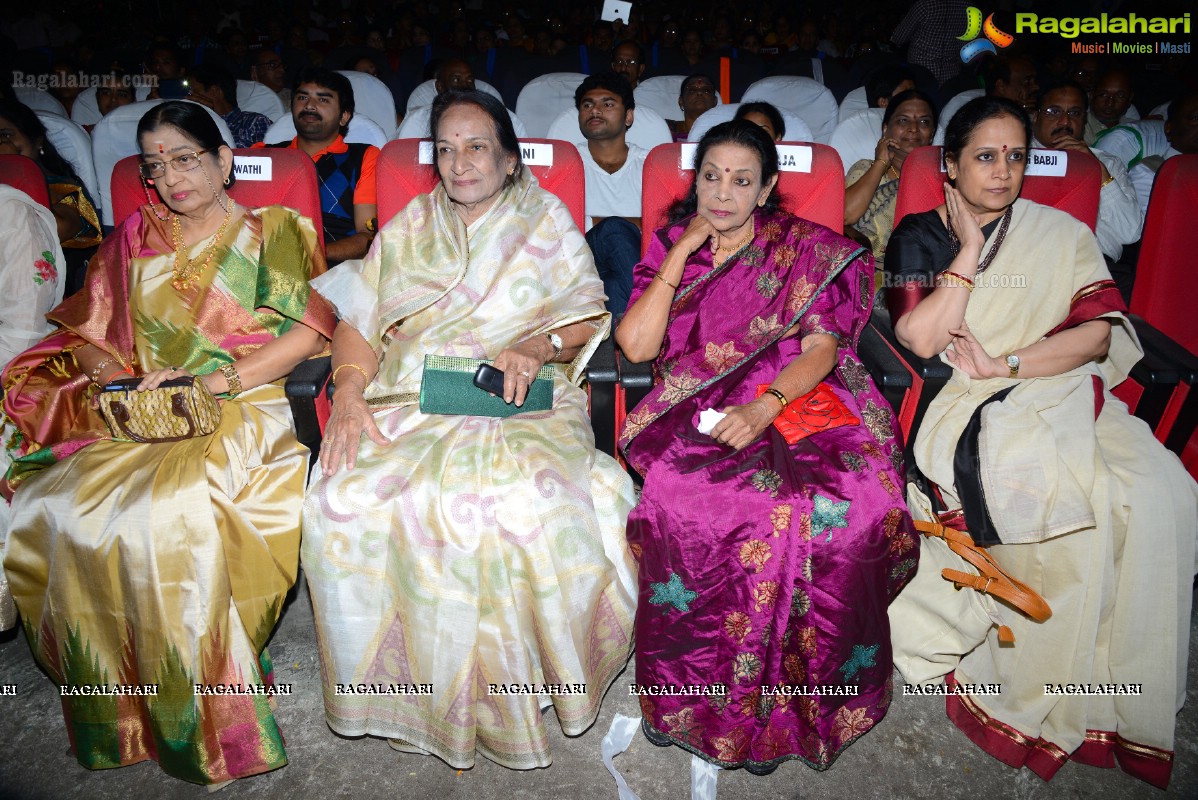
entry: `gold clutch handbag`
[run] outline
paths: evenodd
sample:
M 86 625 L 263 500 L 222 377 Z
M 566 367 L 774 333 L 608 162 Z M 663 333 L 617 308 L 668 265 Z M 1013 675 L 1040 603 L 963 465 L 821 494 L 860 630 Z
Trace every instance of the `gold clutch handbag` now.
M 201 379 L 189 376 L 165 381 L 155 389 L 144 391 L 135 391 L 142 379 L 136 378 L 113 381 L 104 386 L 97 395 L 101 413 L 114 438 L 142 443 L 174 442 L 209 434 L 215 430 L 220 417 L 220 410 L 217 402 Z

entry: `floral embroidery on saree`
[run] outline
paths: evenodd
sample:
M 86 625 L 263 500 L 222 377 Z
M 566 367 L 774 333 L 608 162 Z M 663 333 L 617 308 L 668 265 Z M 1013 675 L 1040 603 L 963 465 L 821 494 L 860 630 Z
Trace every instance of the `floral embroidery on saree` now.
M 854 645 L 852 652 L 848 660 L 838 668 L 846 682 L 856 679 L 860 670 L 877 666 L 875 657 L 879 648 L 879 644 L 869 645 Z
M 831 542 L 834 528 L 848 528 L 847 514 L 851 504 L 849 500 L 838 502 L 833 499 L 817 495 L 814 499 L 814 510 L 812 516 L 812 535 L 817 536 L 827 531 L 826 541 Z
M 671 572 L 667 583 L 651 583 L 651 588 L 653 592 L 650 602 L 655 605 L 671 605 L 676 611 L 685 612 L 690 612 L 689 603 L 697 598 L 697 593 L 686 589 L 680 577 L 675 573 Z M 670 609 L 666 609 L 667 614 Z

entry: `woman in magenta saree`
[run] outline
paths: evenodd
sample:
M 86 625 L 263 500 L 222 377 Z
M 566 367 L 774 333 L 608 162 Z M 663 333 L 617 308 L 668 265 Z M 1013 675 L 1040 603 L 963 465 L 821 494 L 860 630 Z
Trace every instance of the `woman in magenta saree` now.
M 916 566 L 918 544 L 902 497 L 901 454 L 891 413 L 854 351 L 871 309 L 873 264 L 867 251 L 827 229 L 773 209 L 777 164 L 775 146 L 755 126 L 734 122 L 714 127 L 698 147 L 691 215 L 660 231 L 636 272 L 632 303 L 616 337 L 630 360 L 654 360 L 654 388 L 627 420 L 620 447 L 646 481 L 641 501 L 628 520 L 628 538 L 641 567 L 636 636 L 636 677 L 647 736 L 657 744 L 675 744 L 723 767 L 740 766 L 764 775 L 789 758 L 825 770 L 842 749 L 880 720 L 889 705 L 891 665 L 887 606 Z M 794 398 L 784 417 L 815 433 L 791 443 L 772 422 Z M 730 413 L 708 435 L 697 430 L 700 412 L 709 408 Z M 817 384 L 825 393 L 800 414 L 793 410 Z

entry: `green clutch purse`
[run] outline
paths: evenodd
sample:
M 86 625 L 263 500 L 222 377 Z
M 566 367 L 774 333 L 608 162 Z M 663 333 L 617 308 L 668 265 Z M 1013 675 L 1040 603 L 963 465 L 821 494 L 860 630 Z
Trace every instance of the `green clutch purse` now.
M 505 403 L 502 397 L 498 397 L 475 386 L 473 382 L 475 374 L 481 364 L 490 362 L 461 357 L 426 355 L 419 395 L 419 408 L 423 413 L 430 414 L 506 417 L 526 412 L 551 410 L 552 406 L 554 377 L 554 369 L 551 365 L 542 367 L 529 387 L 523 407 Z

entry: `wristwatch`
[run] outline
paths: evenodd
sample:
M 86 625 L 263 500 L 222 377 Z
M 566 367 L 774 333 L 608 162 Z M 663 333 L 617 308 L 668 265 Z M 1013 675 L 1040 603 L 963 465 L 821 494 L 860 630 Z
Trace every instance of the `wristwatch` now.
M 1019 373 L 1020 365 L 1020 357 L 1012 353 L 1007 355 L 1005 358 L 1006 363 L 1009 369 L 1009 378 L 1017 378 Z
M 563 340 L 558 334 L 551 332 L 546 332 L 546 336 L 554 350 L 554 351 L 551 361 L 556 361 L 561 355 L 563 348 Z

